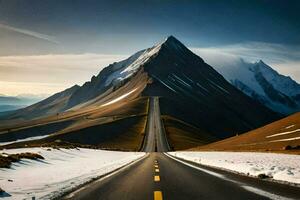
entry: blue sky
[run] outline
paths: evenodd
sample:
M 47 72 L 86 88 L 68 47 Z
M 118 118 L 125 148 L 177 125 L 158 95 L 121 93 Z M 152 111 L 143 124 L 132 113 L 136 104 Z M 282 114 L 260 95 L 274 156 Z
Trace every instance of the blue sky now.
M 224 51 L 244 57 L 252 61 L 261 59 L 265 60 L 281 72 L 287 74 L 300 81 L 300 73 L 297 69 L 300 58 L 300 11 L 300 1 L 285 0 L 259 1 L 232 1 L 192 0 L 188 1 L 170 0 L 159 0 L 145 1 L 129 0 L 125 1 L 117 0 L 106 1 L 92 0 L 0 0 L 0 77 L 2 82 L 17 82 L 35 85 L 56 84 L 47 91 L 51 93 L 76 83 L 81 83 L 92 75 L 97 73 L 107 63 L 121 59 L 137 51 L 151 46 L 169 35 L 174 35 L 187 46 L 194 49 Z M 54 79 L 44 74 L 58 73 L 53 69 L 59 69 L 63 61 L 65 69 Z M 9 93 L 13 87 L 16 94 L 23 91 L 14 85 L 7 89 L 0 88 L 0 93 Z M 31 74 L 34 70 L 39 73 L 41 78 L 34 79 Z M 76 70 L 69 66 L 74 65 L 70 56 L 76 57 Z M 74 72 L 89 70 L 78 78 Z M 90 56 L 94 57 L 99 54 L 99 59 L 89 60 Z M 54 67 L 46 65 L 42 64 L 50 61 Z M 73 77 L 66 81 L 65 74 Z M 63 55 L 67 55 L 69 59 L 64 59 Z M 56 62 L 47 60 L 53 58 Z M 105 60 L 100 59 L 103 55 Z M 26 66 L 21 65 L 25 62 Z

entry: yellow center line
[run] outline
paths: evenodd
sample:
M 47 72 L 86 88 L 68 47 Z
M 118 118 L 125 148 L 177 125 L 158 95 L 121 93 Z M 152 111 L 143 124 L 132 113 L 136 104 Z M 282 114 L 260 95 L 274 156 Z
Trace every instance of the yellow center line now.
M 155 169 L 155 172 L 159 172 L 159 169 Z
M 163 200 L 162 193 L 161 191 L 154 191 L 154 200 Z
M 157 182 L 161 181 L 160 180 L 160 176 L 156 175 L 154 177 L 154 181 Z

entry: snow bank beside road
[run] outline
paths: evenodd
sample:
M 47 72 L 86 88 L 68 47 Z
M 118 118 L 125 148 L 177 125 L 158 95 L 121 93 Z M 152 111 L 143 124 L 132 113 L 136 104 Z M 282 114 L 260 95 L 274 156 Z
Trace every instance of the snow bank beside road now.
M 285 181 L 293 183 L 300 184 L 300 155 L 291 155 L 283 154 L 267 153 L 245 152 L 170 152 L 169 154 L 173 156 L 201 164 L 225 169 L 253 176 L 257 176 L 261 174 L 264 174 L 271 177 L 275 180 Z
M 12 154 L 24 152 L 31 152 L 40 154 L 46 159 L 42 160 L 34 160 L 22 159 L 21 162 L 13 163 L 9 169 L 0 168 L 0 187 L 8 193 L 4 199 L 32 199 L 33 196 L 37 199 L 47 199 L 63 193 L 94 178 L 110 172 L 135 160 L 145 155 L 144 153 L 128 152 L 118 152 L 98 150 L 88 149 L 59 149 L 61 150 L 52 149 L 48 152 L 46 148 L 25 148 L 23 149 L 11 149 L 0 151 L 0 153 L 7 153 Z

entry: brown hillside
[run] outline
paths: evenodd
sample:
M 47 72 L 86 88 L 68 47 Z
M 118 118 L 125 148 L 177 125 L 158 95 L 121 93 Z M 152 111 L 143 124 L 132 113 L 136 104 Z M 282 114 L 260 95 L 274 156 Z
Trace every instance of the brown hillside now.
M 230 138 L 193 149 L 195 150 L 210 150 L 233 151 L 276 151 L 287 152 L 300 153 L 300 112 L 299 112 L 290 116 L 267 125 L 240 135 L 234 136 Z

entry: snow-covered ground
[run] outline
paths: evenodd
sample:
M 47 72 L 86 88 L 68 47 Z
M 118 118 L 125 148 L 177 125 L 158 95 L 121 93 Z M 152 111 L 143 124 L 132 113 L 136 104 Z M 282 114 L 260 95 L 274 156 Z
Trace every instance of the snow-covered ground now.
M 273 177 L 274 180 L 285 181 L 293 183 L 300 184 L 300 155 L 290 155 L 284 154 L 266 153 L 244 152 L 170 152 L 169 154 L 174 156 L 180 158 L 198 163 L 204 165 L 216 167 L 252 176 L 257 176 L 260 174 L 264 174 Z
M 26 148 L 24 149 L 12 149 L 0 151 L 0 153 L 10 153 L 33 152 L 41 155 L 46 159 L 34 161 L 36 160 L 21 159 L 21 162 L 13 163 L 10 169 L 0 168 L 0 187 L 8 193 L 4 199 L 32 199 L 33 196 L 37 199 L 48 199 L 59 195 L 94 178 L 110 172 L 135 160 L 145 155 L 145 153 L 131 152 L 118 152 L 98 150 L 88 149 L 62 149 L 58 150 L 52 149 L 48 152 L 46 148 Z

